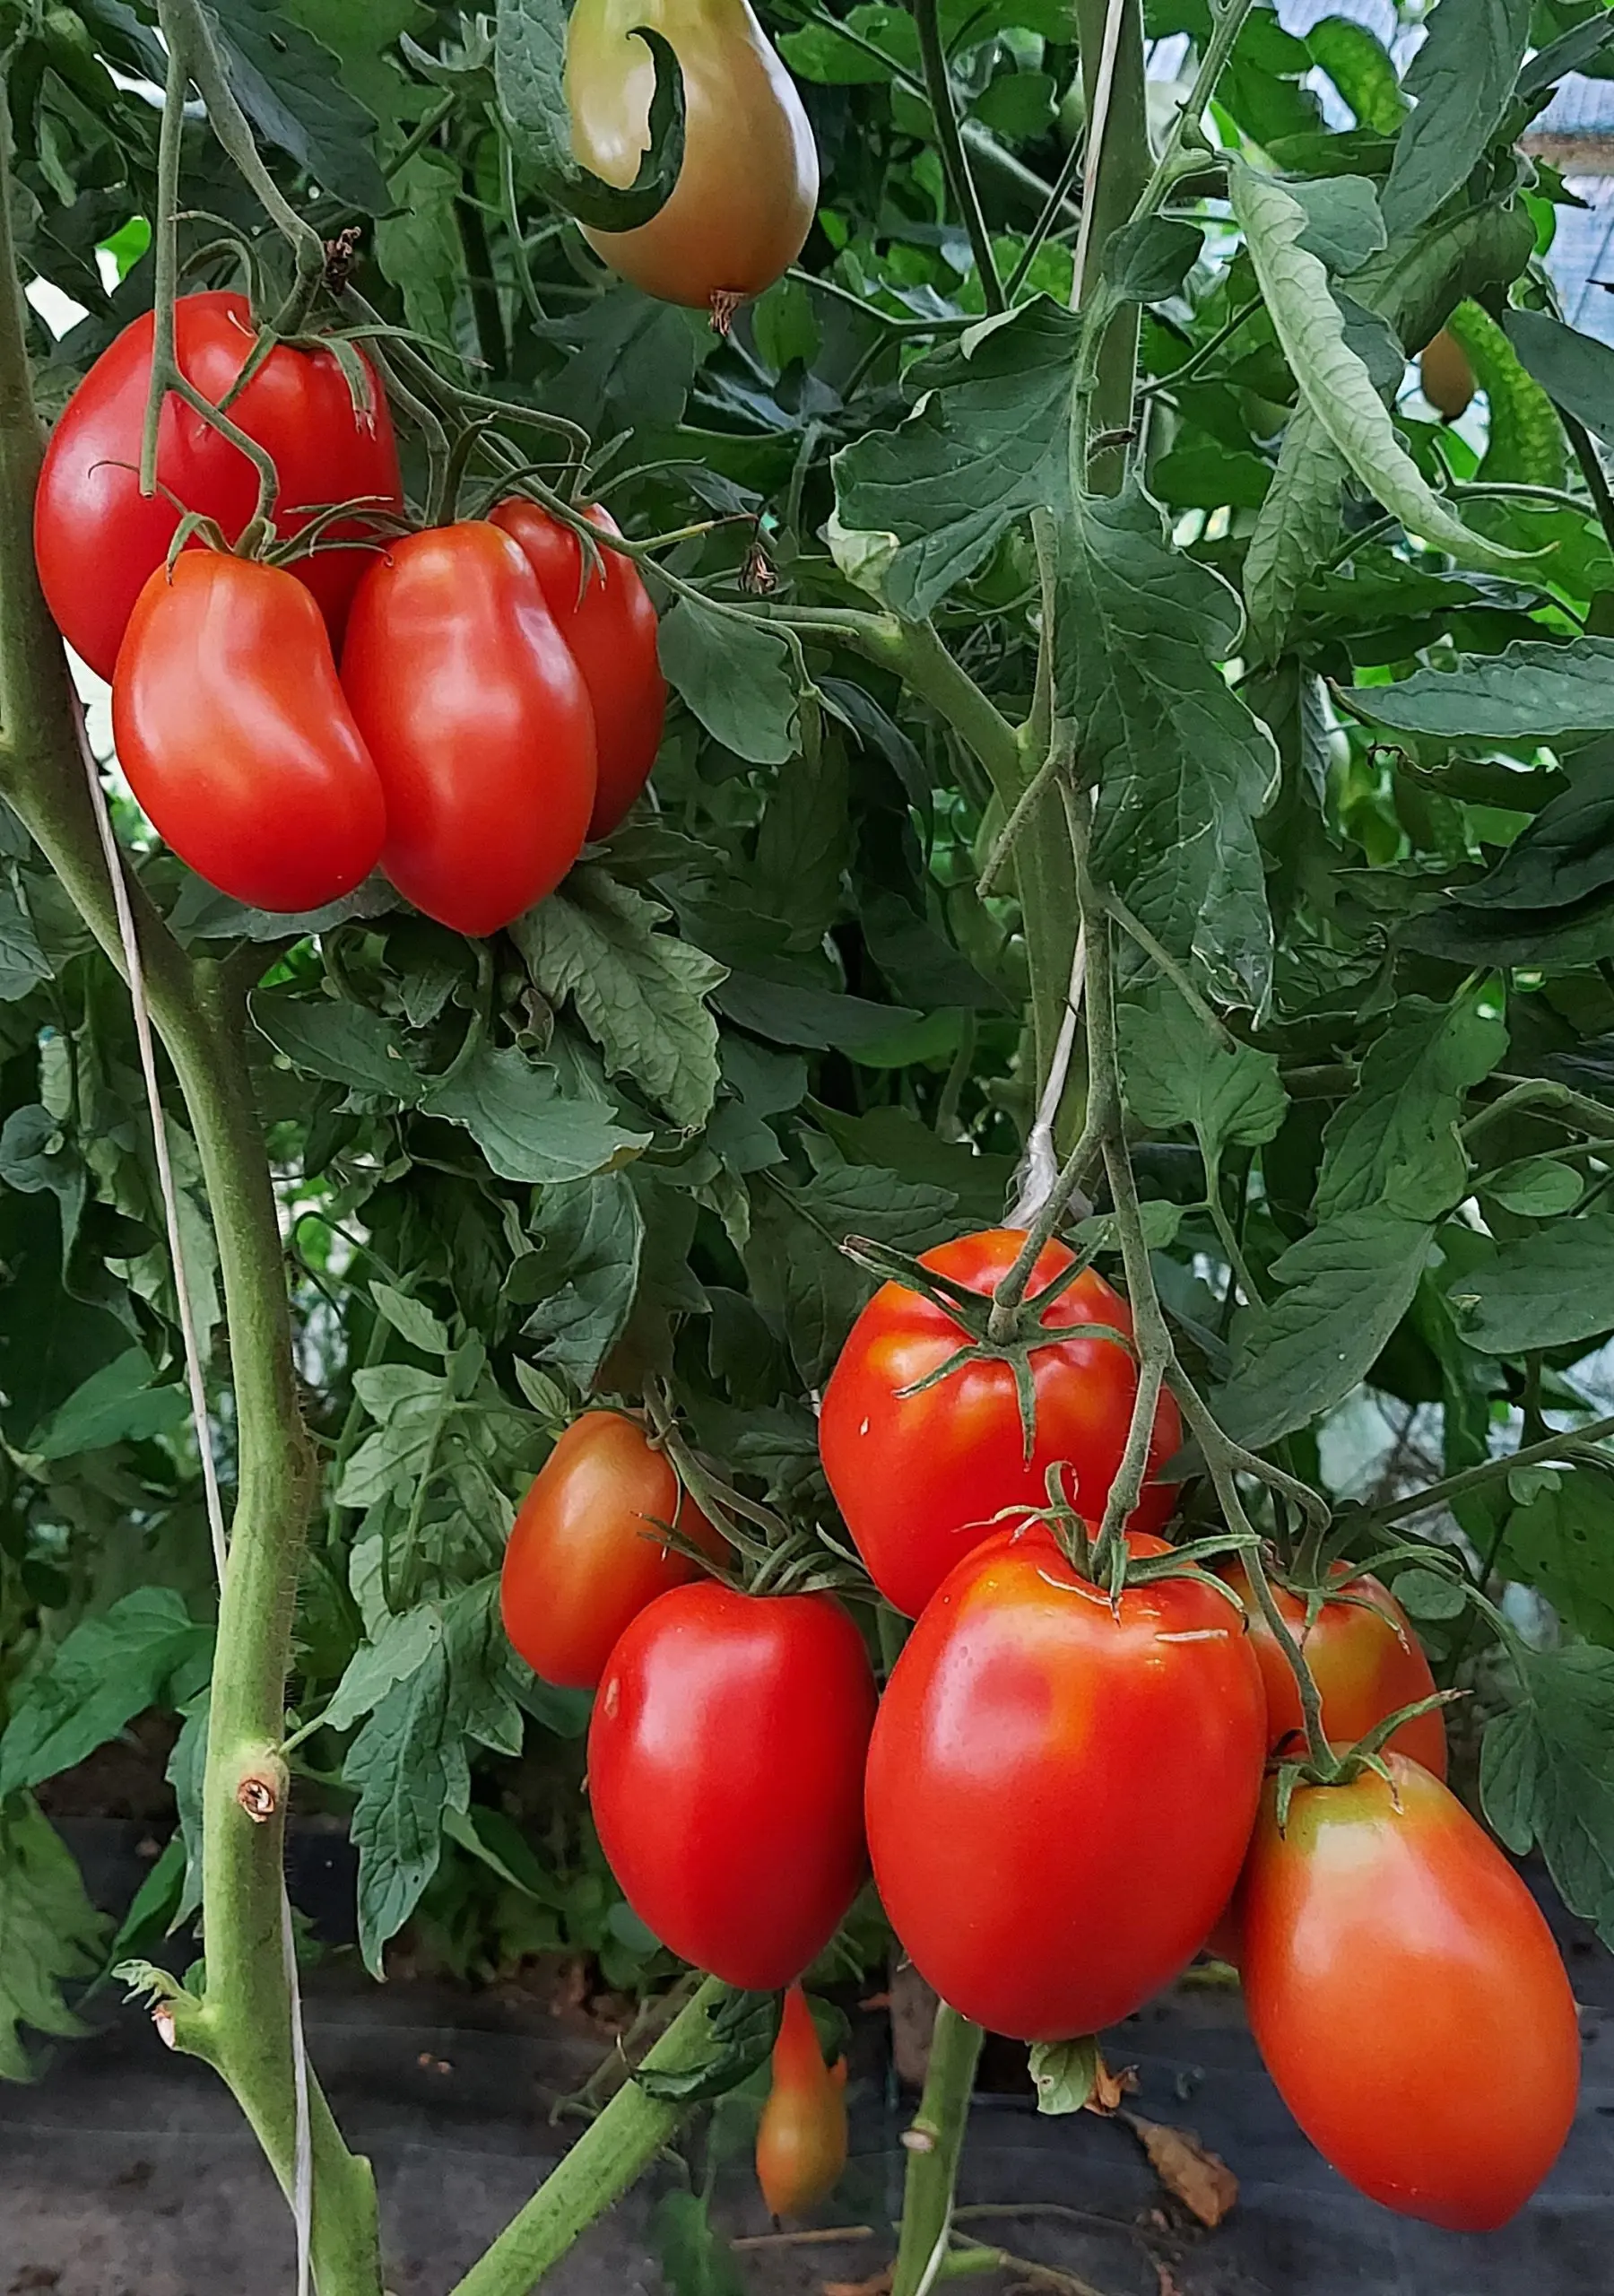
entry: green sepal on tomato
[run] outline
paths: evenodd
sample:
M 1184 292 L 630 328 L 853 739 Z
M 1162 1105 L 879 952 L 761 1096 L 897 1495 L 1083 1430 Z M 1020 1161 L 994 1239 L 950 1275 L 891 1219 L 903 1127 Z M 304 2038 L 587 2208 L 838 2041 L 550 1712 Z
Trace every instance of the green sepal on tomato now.
M 259 474 L 247 455 L 171 393 L 160 418 L 155 493 L 141 496 L 138 474 L 151 378 L 154 321 L 148 311 L 126 328 L 91 366 L 54 427 L 41 467 L 33 517 L 36 561 L 47 602 L 62 634 L 94 672 L 110 681 L 126 626 L 143 587 L 164 562 L 186 512 L 211 520 L 232 544 L 256 512 Z M 372 509 L 397 513 L 404 508 L 396 444 L 384 389 L 361 350 L 355 352 L 369 386 L 369 405 L 359 408 L 334 352 L 277 344 L 228 406 L 229 420 L 271 454 L 280 483 L 274 514 L 277 535 L 289 539 L 329 505 L 365 499 Z M 258 339 L 248 303 L 238 293 L 210 291 L 179 297 L 175 306 L 175 348 L 180 372 L 205 399 L 218 405 L 232 390 Z M 351 600 L 369 561 L 353 541 L 377 529 L 360 512 L 325 526 L 313 552 L 289 561 L 295 577 L 315 595 L 339 648 Z
M 134 604 L 115 668 L 111 716 L 117 755 L 137 801 L 168 844 L 211 884 L 252 908 L 294 913 L 318 909 L 354 890 L 377 865 L 386 825 L 381 781 L 339 684 L 325 621 L 311 592 L 288 571 L 223 552 L 187 552 L 150 576 Z
M 740 1988 L 774 1991 L 797 1979 L 831 1940 L 865 1874 L 862 1784 L 877 1693 L 863 1638 L 846 1610 L 828 1594 L 754 1595 L 709 1580 L 672 1588 L 639 1611 L 614 1647 L 594 1701 L 587 1746 L 588 1790 L 602 1848 L 631 1909 L 670 1951 Z
M 818 1437 L 825 1474 L 865 1566 L 885 1599 L 906 1615 L 917 1616 L 953 1567 L 995 1528 L 1004 1509 L 1046 1506 L 1048 1469 L 1061 1464 L 1069 1502 L 1096 1532 L 1124 1453 L 1138 1382 L 1130 1307 L 1094 1269 L 1085 1269 L 1039 1312 L 1049 1338 L 1033 1346 L 1034 1439 L 1028 1457 L 1012 1362 L 981 1356 L 944 1369 L 970 1338 L 941 1305 L 898 1282 L 886 1283 L 857 1318 L 823 1395 Z M 923 1255 L 918 1265 L 987 1299 L 1015 1262 L 1024 1234 L 1008 1228 L 964 1236 Z M 1156 1413 L 1146 1482 L 1130 1527 L 1158 1531 L 1175 1504 L 1175 1488 L 1152 1478 L 1182 1441 L 1176 1401 L 1163 1393 Z M 1032 1296 L 1075 1265 L 1068 1248 L 1052 1241 L 1037 1258 L 1029 1286 Z M 1108 1326 L 1117 1338 L 1057 1336 L 1068 1326 Z
M 496 506 L 490 519 L 516 539 L 533 568 L 551 613 L 587 686 L 594 724 L 597 787 L 588 834 L 593 840 L 605 837 L 622 822 L 646 783 L 654 764 L 664 721 L 667 689 L 658 659 L 658 616 L 636 566 L 623 552 L 602 547 L 596 566 L 585 567 L 582 544 L 575 531 L 534 502 L 515 496 Z M 620 535 L 620 529 L 603 505 L 582 505 L 582 516 L 603 535 Z
M 1346 1785 L 1297 1784 L 1280 1830 L 1276 1781 L 1267 1787 L 1237 1900 L 1245 2003 L 1262 2057 L 1298 2124 L 1336 2170 L 1380 2205 L 1461 2232 L 1496 2230 L 1519 2210 L 1554 2164 L 1575 2116 L 1581 2043 L 1574 1996 L 1552 1935 L 1525 1883 L 1483 1829 L 1423 1765 L 1392 1752 L 1386 1778 L 1366 1769 Z
M 388 819 L 382 865 L 395 887 L 428 917 L 467 935 L 486 935 L 508 924 L 554 889 L 577 860 L 586 836 L 597 791 L 594 726 L 587 691 L 525 554 L 508 533 L 482 519 L 421 531 L 391 544 L 368 570 L 353 600 L 342 660 L 342 683 L 382 781 Z
M 1227 1901 L 1239 1873 L 1261 1792 L 1267 1718 L 1259 1668 L 1236 1602 L 1197 1574 L 1168 1575 L 1124 1587 L 1116 1604 L 1074 1567 L 1046 1523 L 995 1533 L 957 1566 L 919 1618 L 889 1675 L 872 1735 L 867 1769 L 866 1825 L 876 1883 L 898 1938 L 922 1975 L 954 2009 L 994 2031 L 1035 2042 L 1075 2039 L 1128 2015 L 1188 1964 Z M 1127 1544 L 1138 1559 L 1169 1553 L 1158 1538 L 1133 1532 Z
M 499 1588 L 503 1620 L 510 1643 L 542 1678 L 560 1687 L 594 1690 L 617 1641 L 635 1616 L 657 1596 L 698 1577 L 700 1564 L 665 1539 L 664 1526 L 720 1563 L 729 1555 L 727 1543 L 683 1489 L 664 1451 L 654 1446 L 640 1422 L 622 1412 L 598 1410 L 584 1413 L 564 1431 L 521 1502 L 506 1550 Z

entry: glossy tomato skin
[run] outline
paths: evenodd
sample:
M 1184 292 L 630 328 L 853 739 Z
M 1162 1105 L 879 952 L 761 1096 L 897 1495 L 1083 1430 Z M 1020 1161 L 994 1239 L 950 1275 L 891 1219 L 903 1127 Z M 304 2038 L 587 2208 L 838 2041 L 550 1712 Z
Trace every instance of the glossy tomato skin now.
M 563 1431 L 522 1501 L 508 1544 L 501 1575 L 501 1610 L 509 1641 L 540 1676 L 558 1686 L 594 1690 L 625 1626 L 656 1596 L 699 1576 L 699 1564 L 658 1537 L 655 1525 L 669 1525 L 719 1561 L 727 1555 L 726 1543 L 681 1486 L 665 1453 L 653 1447 L 638 1420 L 603 1409 L 584 1413 Z
M 1305 1602 L 1274 1582 L 1272 1590 L 1281 1613 L 1302 1646 L 1322 1698 L 1324 1728 L 1332 1742 L 1353 1744 L 1394 1710 L 1436 1694 L 1429 1663 L 1401 1606 L 1379 1579 L 1339 1562 L 1331 1574 L 1341 1585 L 1340 1596 L 1323 1604 L 1307 1631 Z M 1236 1558 L 1221 1569 L 1249 1613 L 1251 1637 L 1266 1689 L 1271 1750 L 1297 1751 L 1304 1737 L 1304 1719 L 1293 1674 L 1254 1597 L 1245 1566 Z M 1438 1708 L 1401 1726 L 1389 1744 L 1444 1780 L 1447 1767 L 1445 1725 Z
M 1240 1892 L 1243 1988 L 1252 2027 L 1269 2071 L 1305 2133 L 1342 2176 L 1379 2204 L 1459 2231 L 1491 2231 L 1514 2215 L 1553 2165 L 1575 2117 L 1581 2048 L 1574 1997 L 1549 1928 L 1523 1881 L 1481 1827 L 1419 1763 L 1390 1755 L 1393 1788 L 1369 1771 L 1348 1787 L 1297 1787 L 1282 1835 L 1268 1788 Z
M 212 517 L 232 544 L 256 509 L 259 479 L 249 460 L 171 394 L 165 402 L 159 431 L 158 493 L 143 500 L 137 476 L 151 370 L 153 319 L 147 312 L 126 328 L 89 370 L 54 429 L 44 458 L 35 505 L 35 553 L 47 603 L 67 640 L 95 672 L 110 680 L 125 629 L 143 586 L 164 561 L 184 509 Z M 366 495 L 399 512 L 403 503 L 396 444 L 384 392 L 367 360 L 374 411 L 359 414 L 334 355 L 277 345 L 229 409 L 230 420 L 272 454 L 281 483 L 274 519 L 281 536 L 293 535 L 321 506 Z M 176 350 L 184 375 L 212 403 L 223 400 L 253 349 L 256 335 L 244 297 L 211 291 L 181 297 L 176 305 Z M 362 549 L 324 547 L 291 566 L 318 599 L 338 648 L 351 600 L 369 561 Z M 329 543 L 372 531 L 361 517 L 328 529 Z
M 829 1485 L 871 1576 L 893 1607 L 915 1617 L 959 1560 L 992 1532 L 1001 1509 L 1047 1505 L 1046 1469 L 1063 1460 L 1072 1503 L 1096 1531 L 1123 1453 L 1136 1390 L 1136 1364 L 1130 1347 L 1100 1339 L 1074 1339 L 1035 1352 L 1036 1439 L 1031 1460 L 1026 1462 L 1011 1366 L 1000 1361 L 970 1362 L 918 1395 L 899 1394 L 944 1365 L 968 1337 L 941 1310 L 903 1285 L 886 1283 L 859 1316 L 828 1383 L 820 1420 L 820 1450 Z M 1019 1254 L 1021 1232 L 1000 1229 L 961 1238 L 923 1256 L 922 1265 L 988 1295 Z M 1095 1271 L 1087 1270 L 1042 1315 L 1050 1331 L 1069 1324 L 1106 1324 L 1131 1339 L 1129 1306 Z M 1151 1474 L 1179 1448 L 1182 1431 L 1175 1400 L 1161 1396 L 1150 1454 Z M 1156 1531 L 1172 1511 L 1174 1487 L 1149 1481 L 1131 1521 L 1135 1529 Z M 1034 1292 L 1072 1263 L 1064 1245 L 1050 1243 L 1036 1265 Z
M 800 2216 L 829 2195 L 846 2167 L 848 2147 L 845 2058 L 826 2066 L 807 2000 L 799 1984 L 786 1990 L 779 2033 L 772 2056 L 770 2089 L 760 2117 L 755 2154 L 758 2177 L 769 2213 L 776 2217 Z
M 551 891 L 572 865 L 585 840 L 596 790 L 593 722 L 586 688 L 525 557 L 512 538 L 486 521 L 467 521 L 416 534 L 393 544 L 366 575 L 353 601 L 342 662 L 343 686 L 380 773 L 389 816 L 383 865 L 396 888 L 428 916 L 467 935 L 492 934 Z
M 585 575 L 581 544 L 574 532 L 532 501 L 514 497 L 495 508 L 490 519 L 515 538 L 532 565 L 551 613 L 582 674 L 594 712 L 598 785 L 588 835 L 603 839 L 621 822 L 646 785 L 655 758 L 664 720 L 667 689 L 658 661 L 658 616 L 635 564 L 620 553 L 602 548 L 600 568 Z M 603 505 L 585 505 L 583 514 L 602 534 L 620 534 Z
M 172 848 L 214 887 L 255 908 L 296 913 L 317 909 L 353 890 L 377 865 L 386 825 L 381 782 L 340 689 L 325 622 L 310 592 L 284 570 L 222 554 L 189 551 L 150 577 L 136 602 L 116 665 L 111 718 L 117 755 L 137 800 Z
M 1236 1605 L 1201 1582 L 1173 1578 L 1124 1591 L 1118 1612 L 1072 1567 L 1044 1525 L 998 1533 L 958 1565 L 919 1619 L 892 1671 L 881 1701 L 867 1765 L 866 1825 L 875 1878 L 896 1934 L 922 1975 L 953 2008 L 997 2032 L 1033 2041 L 1075 2038 L 1123 2019 L 1171 1979 L 1200 1948 L 1233 1890 L 1258 1802 L 1266 1745 L 1260 1674 Z M 1162 1542 L 1134 1533 L 1134 1552 L 1164 1552 Z
M 685 144 L 680 176 L 672 196 L 653 220 L 628 232 L 585 229 L 589 244 L 620 275 L 664 300 L 717 311 L 772 284 L 798 256 L 813 220 L 819 188 L 817 149 L 797 90 L 745 0 L 577 0 L 568 22 L 565 84 L 575 157 L 604 180 L 625 187 L 633 182 L 648 140 L 648 116 L 655 74 L 648 48 L 631 35 L 642 24 L 663 33 L 678 57 L 685 91 Z
M 737 1987 L 773 1990 L 796 1979 L 831 1939 L 865 1872 L 861 1782 L 876 1697 L 863 1638 L 844 1608 L 823 1594 L 756 1597 L 708 1580 L 675 1588 L 655 1600 L 628 1626 L 613 1650 L 594 1703 L 588 1742 L 588 1784 L 597 1831 L 607 1858 L 632 1909 L 672 1952 Z

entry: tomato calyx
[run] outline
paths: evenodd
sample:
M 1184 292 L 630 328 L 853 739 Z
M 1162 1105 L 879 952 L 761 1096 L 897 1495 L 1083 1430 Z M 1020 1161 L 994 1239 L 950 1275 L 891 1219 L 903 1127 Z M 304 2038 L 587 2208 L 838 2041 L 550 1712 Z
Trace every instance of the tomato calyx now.
M 1384 1750 L 1401 1728 L 1426 1714 L 1437 1711 L 1471 1694 L 1463 1689 L 1446 1689 L 1401 1706 L 1387 1715 L 1351 1745 L 1338 1752 L 1331 1745 L 1282 1761 L 1277 1770 L 1277 1820 L 1280 1832 L 1285 1832 L 1294 1794 L 1300 1784 L 1329 1787 L 1347 1787 L 1368 1770 L 1388 1785 L 1395 1808 L 1401 1807 L 1398 1787 Z
M 1093 1249 L 1077 1255 L 1048 1282 L 1020 1302 L 1003 1331 L 994 1296 L 973 1290 L 911 1255 L 866 1238 L 848 1237 L 840 1247 L 846 1256 L 883 1283 L 893 1283 L 921 1296 L 961 1330 L 962 1343 L 946 1360 L 923 1378 L 896 1391 L 898 1400 L 907 1400 L 944 1383 L 969 1362 L 1008 1363 L 1013 1374 L 1025 1464 L 1029 1465 L 1036 1448 L 1036 1392 L 1032 1357 L 1039 1351 L 1081 1340 L 1101 1340 L 1115 1344 L 1137 1361 L 1135 1344 L 1127 1334 L 1106 1323 L 1045 1324 L 1044 1316 L 1091 1267 Z
M 1232 1554 L 1245 1554 L 1256 1543 L 1251 1534 L 1225 1531 L 1169 1546 L 1158 1552 L 1139 1552 L 1121 1532 L 1094 1535 L 1071 1502 L 1064 1481 L 1070 1463 L 1054 1462 L 1046 1471 L 1047 1507 L 1042 1509 L 1006 1509 L 994 1521 L 1011 1522 L 1023 1527 L 1035 1524 L 1047 1528 L 1074 1572 L 1105 1595 L 1114 1609 L 1125 1589 L 1176 1578 L 1197 1580 L 1228 1601 L 1241 1622 L 1247 1614 L 1233 1588 L 1203 1565 Z

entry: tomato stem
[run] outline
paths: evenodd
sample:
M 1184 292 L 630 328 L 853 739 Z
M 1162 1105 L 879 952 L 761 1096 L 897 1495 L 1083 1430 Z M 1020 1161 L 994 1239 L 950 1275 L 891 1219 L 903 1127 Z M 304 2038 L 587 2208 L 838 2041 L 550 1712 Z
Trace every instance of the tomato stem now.
M 905 2139 L 907 2153 L 903 2215 L 890 2296 L 925 2296 L 941 2274 L 950 2239 L 953 2200 L 975 2072 L 984 2038 L 982 2029 L 940 2002 L 933 2028 L 928 2067 L 918 2112 Z
M 934 127 L 938 153 L 968 236 L 987 312 L 1001 313 L 1007 308 L 978 192 L 962 140 L 939 18 L 939 0 L 912 0 L 924 83 Z

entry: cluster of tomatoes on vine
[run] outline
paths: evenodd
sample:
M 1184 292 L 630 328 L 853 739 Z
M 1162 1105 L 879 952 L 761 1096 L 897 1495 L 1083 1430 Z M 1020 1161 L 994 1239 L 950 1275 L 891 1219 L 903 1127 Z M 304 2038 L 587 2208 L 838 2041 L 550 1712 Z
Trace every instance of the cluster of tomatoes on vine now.
M 740 1988 L 789 1991 L 759 2161 L 771 2205 L 790 2212 L 822 2196 L 845 2158 L 845 2100 L 812 2037 L 798 1980 L 829 1943 L 869 1868 L 899 1945 L 944 2002 L 991 2031 L 1037 2044 L 1080 2039 L 1128 2018 L 1207 1947 L 1237 1961 L 1255 2040 L 1296 2118 L 1332 2163 L 1375 2201 L 1456 2230 L 1492 2229 L 1516 2212 L 1553 2164 L 1573 2120 L 1580 2072 L 1577 2011 L 1552 1935 L 1525 1883 L 1445 1784 L 1445 1730 L 1427 1659 L 1392 1593 L 1342 1561 L 1308 1587 L 1272 1583 L 1253 1553 L 1227 1552 L 1212 1574 L 1160 1536 L 1176 1493 L 1160 1474 L 1182 1441 L 1176 1403 L 1163 1393 L 1124 1557 L 1093 1549 L 1126 1444 L 1138 1380 L 1127 1303 L 1060 1242 L 1046 1247 L 1006 1336 L 994 1334 L 990 1306 L 1024 1239 L 994 1230 L 939 1248 L 878 1292 L 854 1327 L 823 1394 L 819 1438 L 823 1468 L 872 1589 L 913 1627 L 879 1691 L 865 1638 L 834 1589 L 847 1576 L 811 1536 L 778 1540 L 762 1510 L 713 1480 L 666 1414 L 591 1410 L 563 1432 L 520 1509 L 503 1565 L 503 1614 L 513 1644 L 548 1681 L 594 1690 L 587 1784 L 601 1843 L 631 1907 L 668 1949 Z M 1304 1648 L 1328 1743 L 1292 1754 L 1303 1717 L 1294 1647 Z

